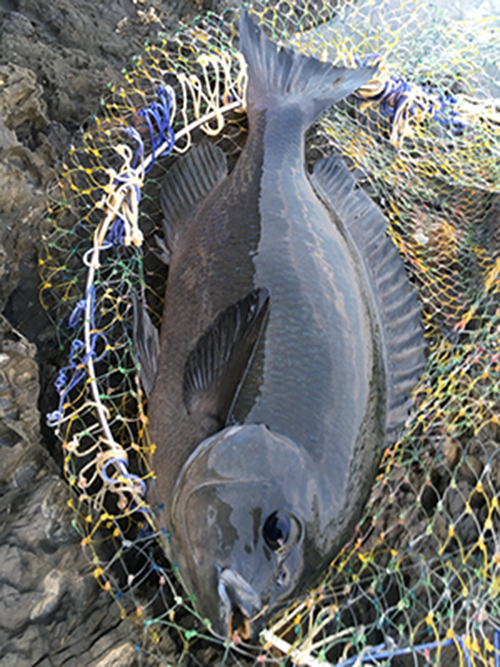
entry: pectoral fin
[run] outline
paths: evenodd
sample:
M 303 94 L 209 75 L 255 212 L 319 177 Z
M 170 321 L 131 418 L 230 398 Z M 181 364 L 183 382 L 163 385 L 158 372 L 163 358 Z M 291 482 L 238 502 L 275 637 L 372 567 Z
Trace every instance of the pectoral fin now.
M 221 428 L 225 424 L 250 364 L 256 346 L 266 321 L 270 297 L 267 289 L 261 288 L 253 291 L 244 298 L 222 312 L 199 340 L 186 361 L 183 386 L 183 399 L 189 414 L 199 413 L 204 416 L 208 415 L 219 423 Z

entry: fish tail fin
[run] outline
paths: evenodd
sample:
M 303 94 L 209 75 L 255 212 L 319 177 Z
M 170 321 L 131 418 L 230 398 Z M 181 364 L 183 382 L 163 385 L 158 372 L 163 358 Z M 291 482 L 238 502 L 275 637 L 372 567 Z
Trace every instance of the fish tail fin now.
M 240 49 L 248 67 L 247 108 L 250 114 L 253 110 L 260 111 L 285 105 L 295 105 L 301 110 L 307 125 L 311 124 L 327 109 L 355 91 L 369 81 L 376 73 L 378 67 L 361 67 L 355 68 L 335 67 L 311 57 L 299 54 L 288 48 L 276 46 L 252 20 L 246 10 L 240 16 Z

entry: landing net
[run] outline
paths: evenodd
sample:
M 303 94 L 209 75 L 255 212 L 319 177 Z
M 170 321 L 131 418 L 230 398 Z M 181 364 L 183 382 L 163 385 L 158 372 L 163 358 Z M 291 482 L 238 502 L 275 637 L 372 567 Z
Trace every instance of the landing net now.
M 53 320 L 67 361 L 55 381 L 60 402 L 47 418 L 62 443 L 65 476 L 71 488 L 75 524 L 94 564 L 95 579 L 114 596 L 123 616 L 134 622 L 137 650 L 146 662 L 175 665 L 189 654 L 189 664 L 275 665 L 500 665 L 500 400 L 498 387 L 500 372 L 500 18 L 483 9 L 398 0 L 329 3 L 310 1 L 251 3 L 250 9 L 273 40 L 335 64 L 380 63 L 379 75 L 356 95 L 330 110 L 307 135 L 307 162 L 340 151 L 364 188 L 385 211 L 393 240 L 404 257 L 423 308 L 429 348 L 428 366 L 414 394 L 414 407 L 397 444 L 386 451 L 368 505 L 351 541 L 333 561 L 319 588 L 295 602 L 262 633 L 259 647 L 214 639 L 158 547 L 158 531 L 145 492 L 154 475 L 147 426 L 147 408 L 133 343 L 134 299 L 145 303 L 155 324 L 160 325 L 166 270 L 158 257 L 161 218 L 158 184 L 177 156 L 204 137 L 219 144 L 234 161 L 247 136 L 243 100 L 246 73 L 238 52 L 237 12 L 211 14 L 147 47 L 69 148 L 48 212 L 44 252 L 40 260 L 42 302 Z

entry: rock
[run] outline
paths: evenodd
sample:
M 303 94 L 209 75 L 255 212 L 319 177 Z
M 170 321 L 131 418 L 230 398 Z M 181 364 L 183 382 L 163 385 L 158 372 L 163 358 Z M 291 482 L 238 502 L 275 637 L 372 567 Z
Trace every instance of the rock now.
M 36 407 L 39 390 L 38 369 L 35 359 L 36 348 L 8 325 L 4 318 L 0 318 L 0 615 L 0 667 L 43 665 L 93 665 L 105 655 L 119 647 L 117 664 L 127 665 L 124 643 L 129 637 L 129 626 L 121 620 L 119 610 L 110 596 L 102 592 L 90 572 L 89 562 L 80 545 L 80 540 L 72 525 L 73 514 L 68 506 L 69 490 L 46 451 L 40 444 L 40 416 Z
M 4 309 L 9 296 L 19 282 L 22 272 L 21 264 L 28 266 L 32 279 L 24 282 L 25 288 L 28 283 L 33 291 L 36 277 L 36 247 L 39 240 L 38 225 L 47 200 L 45 191 L 49 180 L 55 176 L 54 168 L 55 152 L 44 137 L 27 147 L 20 140 L 18 136 L 37 137 L 39 132 L 48 125 L 45 104 L 42 99 L 43 90 L 37 83 L 33 72 L 25 68 L 11 64 L 0 66 L 0 168 L 0 259 L 4 259 L 0 266 L 1 285 L 0 290 L 0 309 Z M 27 309 L 25 300 L 22 308 Z
M 131 643 L 125 643 L 108 652 L 102 659 L 95 663 L 95 667 L 131 667 L 135 661 L 136 653 Z
M 120 81 L 123 69 L 129 66 L 134 55 L 141 53 L 146 39 L 156 39 L 159 30 L 176 30 L 180 16 L 188 20 L 201 8 L 199 3 L 177 1 L 172 3 L 134 2 L 130 0 L 115 0 L 97 5 L 94 0 L 18 0 L 14 11 L 8 9 L 0 10 L 2 33 L 0 37 L 0 60 L 32 70 L 38 83 L 42 86 L 50 122 L 62 123 L 73 132 L 93 113 L 98 110 L 101 97 L 105 94 L 109 83 Z
M 39 440 L 40 434 L 40 423 L 37 405 L 39 389 L 38 367 L 35 360 L 36 348 L 10 326 L 4 317 L 0 316 L 0 450 L 1 454 L 0 483 L 9 482 L 9 476 L 13 467 L 20 473 L 19 464 L 24 451 Z
M 46 113 L 46 106 L 42 98 L 43 89 L 36 81 L 36 76 L 31 70 L 10 63 L 0 67 L 0 116 L 8 129 L 13 130 L 28 122 L 34 129 L 40 129 L 46 127 L 49 123 Z
M 476 485 L 476 484 L 480 478 L 484 468 L 484 463 L 476 456 L 469 453 L 460 465 L 457 472 L 459 477 L 464 479 L 472 486 Z
M 447 465 L 450 470 L 453 470 L 459 461 L 461 454 L 461 449 L 459 443 L 448 435 L 449 434 L 444 433 L 441 441 L 438 447 L 442 454 Z

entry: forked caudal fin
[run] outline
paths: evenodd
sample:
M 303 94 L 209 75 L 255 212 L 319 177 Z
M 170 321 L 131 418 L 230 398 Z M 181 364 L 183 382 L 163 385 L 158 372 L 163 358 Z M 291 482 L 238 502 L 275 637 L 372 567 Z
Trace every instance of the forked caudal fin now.
M 395 433 L 403 424 L 407 415 L 409 394 L 418 382 L 425 364 L 425 342 L 421 321 L 421 311 L 400 256 L 394 244 L 387 235 L 387 223 L 382 212 L 361 188 L 357 188 L 354 178 L 339 156 L 319 160 L 316 164 L 311 180 L 320 197 L 337 216 L 349 234 L 363 259 L 373 291 L 381 328 L 382 341 L 384 346 L 388 391 L 387 423 L 386 428 L 387 444 L 392 444 Z
M 246 10 L 240 17 L 240 50 L 245 59 L 248 69 L 247 106 L 251 114 L 252 108 L 259 111 L 282 105 L 296 105 L 304 115 L 306 125 L 310 125 L 327 109 L 355 91 L 369 81 L 377 71 L 377 67 L 362 67 L 354 68 L 336 67 L 313 58 L 297 53 L 286 47 L 278 48 L 252 20 Z

